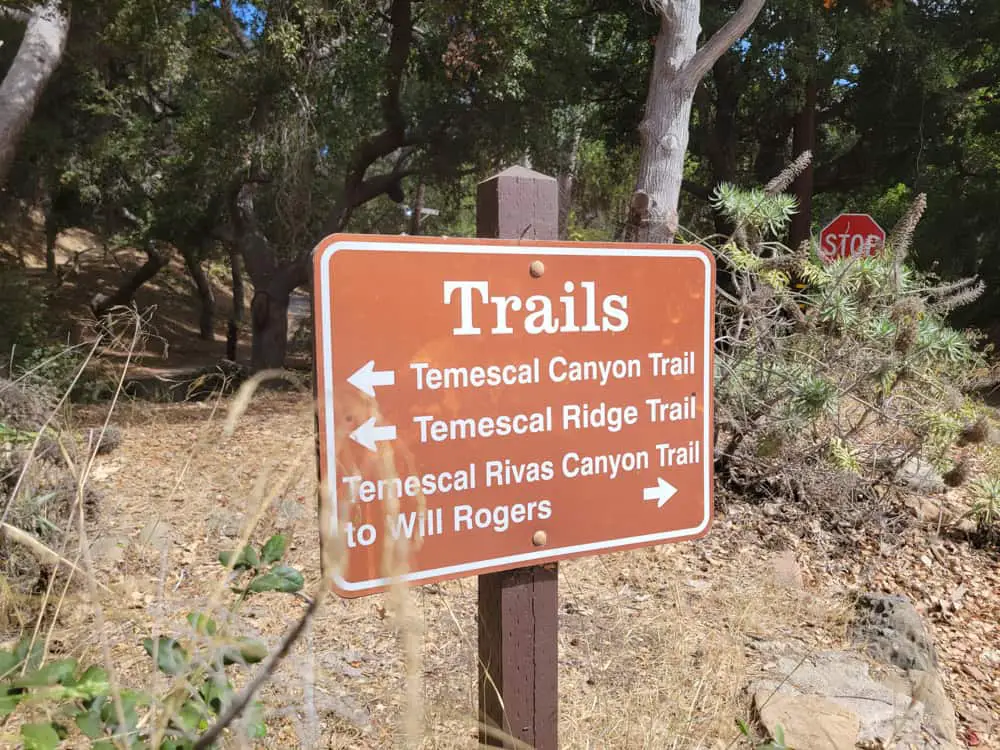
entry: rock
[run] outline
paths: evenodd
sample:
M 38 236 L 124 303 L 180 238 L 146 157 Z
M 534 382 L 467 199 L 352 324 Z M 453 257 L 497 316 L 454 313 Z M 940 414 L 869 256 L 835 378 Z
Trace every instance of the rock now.
M 218 509 L 210 513 L 206 521 L 206 526 L 209 531 L 217 534 L 228 539 L 234 539 L 240 536 L 241 530 L 245 521 L 245 514 L 226 508 L 224 509 Z
M 954 706 L 947 696 L 940 676 L 936 673 L 926 672 L 918 670 L 910 670 L 908 674 L 913 698 L 922 703 L 924 707 L 924 719 L 923 726 L 940 740 L 950 742 L 956 738 L 957 732 L 957 724 Z
M 171 530 L 169 525 L 165 522 L 158 519 L 154 519 L 148 523 L 139 534 L 138 544 L 143 547 L 147 547 L 162 552 L 168 549 L 171 543 Z
M 928 462 L 916 457 L 911 457 L 905 461 L 896 474 L 896 479 L 914 491 L 924 493 L 933 493 L 943 491 L 945 487 L 945 482 L 939 472 Z
M 901 728 L 897 726 L 911 701 L 908 681 L 900 673 L 897 684 L 884 684 L 870 676 L 868 664 L 861 655 L 848 652 L 831 651 L 817 653 L 804 658 L 797 654 L 780 657 L 770 670 L 770 679 L 753 685 L 755 692 L 772 689 L 780 684 L 785 691 L 824 698 L 859 717 L 858 741 L 886 740 Z M 905 722 L 903 729 L 919 730 L 921 713 Z
M 779 586 L 799 589 L 803 587 L 803 576 L 793 551 L 788 550 L 775 554 L 772 558 L 771 562 L 775 581 Z
M 840 651 L 809 653 L 787 648 L 784 654 L 765 666 L 767 677 L 750 686 L 756 705 L 762 705 L 763 698 L 776 691 L 787 698 L 814 698 L 834 705 L 839 711 L 834 714 L 824 708 L 824 715 L 832 715 L 829 724 L 839 730 L 846 728 L 845 715 L 853 716 L 857 721 L 853 742 L 885 747 L 915 748 L 925 750 L 954 747 L 955 727 L 954 710 L 936 673 L 913 670 L 907 672 L 891 666 L 877 674 L 872 674 L 869 664 L 862 654 Z M 821 705 L 786 700 L 778 706 L 803 707 L 818 713 Z M 786 739 L 792 747 L 838 747 L 828 744 L 815 745 L 815 738 L 806 738 L 807 744 L 794 745 L 788 736 L 786 726 Z
M 305 508 L 301 503 L 294 500 L 280 500 L 275 503 L 275 509 L 278 519 L 282 522 L 282 526 L 286 527 L 297 521 L 307 517 L 307 512 Z
M 103 562 L 112 564 L 116 564 L 120 562 L 124 559 L 126 550 L 128 545 L 128 539 L 119 537 L 107 536 L 109 537 L 100 537 L 93 542 L 90 549 L 92 559 L 97 562 Z
M 866 646 L 869 654 L 878 661 L 896 666 L 904 670 L 936 671 L 938 662 L 934 646 L 918 612 L 906 597 L 889 595 L 865 594 L 857 601 L 857 616 L 853 630 L 854 639 Z
M 778 725 L 782 727 L 786 747 L 813 750 L 854 750 L 859 730 L 859 720 L 856 714 L 819 696 L 770 692 L 765 690 L 758 690 L 754 696 L 754 703 L 761 723 L 773 738 Z

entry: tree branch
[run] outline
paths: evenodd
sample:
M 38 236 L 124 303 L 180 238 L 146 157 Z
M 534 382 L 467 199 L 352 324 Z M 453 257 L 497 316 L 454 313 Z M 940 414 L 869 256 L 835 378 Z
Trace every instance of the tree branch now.
M 695 183 L 688 180 L 683 180 L 681 186 L 683 190 L 693 196 L 706 201 L 710 200 L 712 193 L 712 189 L 707 186 Z
M 231 0 L 221 0 L 218 6 L 222 14 L 222 19 L 224 24 L 232 37 L 234 38 L 244 51 L 249 51 L 254 47 L 251 41 L 243 32 L 233 9 Z
M 0 8 L 0 18 L 5 18 L 16 22 L 25 23 L 29 20 L 31 13 L 28 11 L 23 9 L 5 6 Z
M 269 655 L 253 679 L 225 709 L 214 724 L 193 744 L 194 750 L 202 750 L 209 747 L 220 737 L 222 733 L 244 710 L 259 690 L 273 674 L 299 638 L 311 623 L 323 602 L 325 589 L 329 587 L 322 584 L 320 590 L 310 602 L 304 614 L 286 633 L 276 651 Z
M 393 0 L 390 12 L 393 25 L 387 59 L 385 82 L 387 92 L 382 98 L 381 104 L 385 127 L 380 133 L 362 142 L 355 151 L 351 164 L 351 177 L 359 183 L 363 178 L 365 171 L 378 159 L 388 155 L 406 143 L 405 118 L 402 111 L 401 96 L 403 77 L 412 39 L 412 20 L 410 0 Z
M 743 0 L 739 8 L 719 30 L 703 45 L 680 71 L 677 78 L 677 83 L 684 88 L 694 89 L 717 61 L 751 25 L 765 4 L 765 0 Z
M 401 157 L 392 171 L 366 179 L 365 174 L 374 163 L 400 149 L 417 143 L 419 139 L 407 137 L 406 122 L 401 103 L 402 84 L 413 38 L 411 0 L 392 0 L 390 15 L 392 26 L 385 77 L 386 94 L 380 99 L 384 126 L 382 131 L 358 144 L 353 153 L 345 179 L 344 190 L 328 224 L 328 231 L 340 231 L 346 224 L 353 210 L 364 203 L 391 190 L 409 171 L 404 169 L 406 154 Z

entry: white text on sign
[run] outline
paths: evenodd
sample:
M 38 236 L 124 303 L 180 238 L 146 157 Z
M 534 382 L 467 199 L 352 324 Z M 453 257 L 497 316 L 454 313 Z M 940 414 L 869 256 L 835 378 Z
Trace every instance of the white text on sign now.
M 444 304 L 450 305 L 457 291 L 461 325 L 452 329 L 455 336 L 482 335 L 482 329 L 475 324 L 475 297 L 479 296 L 479 306 L 492 306 L 491 314 L 494 323 L 489 332 L 495 335 L 515 333 L 509 321 L 520 318 L 519 325 L 529 335 L 583 332 L 622 332 L 628 327 L 629 319 L 627 311 L 628 300 L 626 295 L 607 295 L 601 302 L 601 319 L 599 324 L 596 283 L 591 281 L 580 282 L 580 288 L 584 293 L 582 316 L 582 326 L 578 320 L 576 285 L 571 281 L 565 281 L 564 288 L 566 295 L 558 298 L 561 310 L 557 316 L 554 302 L 545 295 L 532 295 L 524 299 L 518 295 L 491 296 L 488 281 L 444 281 Z
M 550 358 L 543 369 L 541 359 L 537 357 L 523 363 L 494 364 L 479 366 L 435 367 L 426 362 L 414 362 L 409 364 L 416 376 L 416 390 L 458 389 L 537 384 L 543 382 L 543 373 L 551 383 L 597 382 L 602 386 L 613 380 L 632 380 L 644 377 L 646 363 L 640 358 L 605 360 L 571 360 L 561 355 Z M 651 374 L 655 377 L 679 377 L 697 374 L 695 352 L 690 351 L 674 356 L 669 356 L 657 351 L 646 355 Z

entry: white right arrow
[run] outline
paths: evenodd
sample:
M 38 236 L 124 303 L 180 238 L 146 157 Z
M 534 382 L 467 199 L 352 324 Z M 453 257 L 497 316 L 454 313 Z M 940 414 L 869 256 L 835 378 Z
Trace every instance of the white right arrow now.
M 374 453 L 377 449 L 377 443 L 396 439 L 396 429 L 395 425 L 388 425 L 376 426 L 374 415 L 350 434 L 350 438 Z
M 347 378 L 348 382 L 366 394 L 371 397 L 375 397 L 375 387 L 380 386 L 393 385 L 395 380 L 395 372 L 391 370 L 380 371 L 374 369 L 375 365 L 374 360 L 370 360 L 364 365 Z
M 657 478 L 657 486 L 653 487 L 644 488 L 643 493 L 643 500 L 646 501 L 656 500 L 658 508 L 662 508 L 679 490 L 661 478 Z

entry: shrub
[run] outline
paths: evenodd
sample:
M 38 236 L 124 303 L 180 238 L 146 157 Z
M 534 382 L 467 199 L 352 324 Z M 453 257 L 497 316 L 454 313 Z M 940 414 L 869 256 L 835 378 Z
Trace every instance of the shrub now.
M 42 663 L 42 643 L 27 636 L 10 651 L 0 651 L 0 717 L 6 718 L 23 704 L 51 719 L 22 724 L 20 732 L 25 748 L 54 749 L 74 730 L 93 741 L 93 748 L 156 748 L 160 750 L 181 750 L 193 747 L 199 736 L 222 714 L 236 696 L 230 677 L 231 668 L 261 662 L 268 654 L 267 645 L 260 640 L 237 636 L 202 612 L 189 613 L 184 637 L 161 636 L 144 638 L 142 646 L 160 671 L 172 680 L 164 695 L 142 690 L 114 689 L 106 669 L 96 664 L 85 668 L 70 657 Z M 233 560 L 233 553 L 220 554 L 220 563 L 236 574 L 231 614 L 236 614 L 241 603 L 248 597 L 266 592 L 295 593 L 302 589 L 304 579 L 297 569 L 281 564 L 288 543 L 283 535 L 274 535 L 258 550 L 248 545 Z M 246 732 L 255 739 L 267 735 L 259 703 L 250 706 Z
M 825 477 L 814 489 L 818 495 L 836 494 L 864 473 L 867 483 L 892 476 L 908 459 L 918 456 L 946 470 L 949 448 L 977 421 L 978 409 L 964 393 L 989 372 L 977 335 L 950 328 L 946 315 L 953 309 L 977 298 L 984 288 L 975 278 L 945 283 L 906 264 L 910 240 L 925 203 L 920 195 L 892 233 L 881 254 L 823 264 L 808 243 L 794 250 L 776 241 L 794 212 L 794 198 L 780 192 L 791 180 L 777 180 L 766 189 L 745 190 L 727 184 L 718 187 L 714 204 L 738 229 L 716 249 L 720 273 L 716 366 L 717 470 L 723 482 L 734 481 L 743 489 L 782 477 L 800 493 L 810 478 Z

